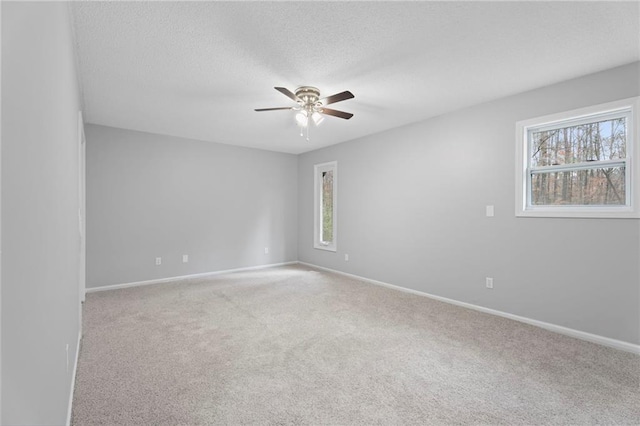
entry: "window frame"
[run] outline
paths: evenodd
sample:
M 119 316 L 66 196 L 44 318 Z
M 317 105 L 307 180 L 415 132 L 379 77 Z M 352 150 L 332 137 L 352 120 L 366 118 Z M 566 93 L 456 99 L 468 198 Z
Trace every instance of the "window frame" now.
M 338 172 L 337 161 L 332 161 L 314 165 L 314 248 L 333 252 L 337 252 L 337 190 Z M 322 192 L 322 173 L 328 171 L 333 171 L 333 202 L 332 206 L 333 224 L 333 241 L 329 243 L 322 242 L 322 205 L 321 200 Z
M 516 217 L 557 217 L 580 218 L 640 218 L 640 183 L 638 179 L 640 175 L 640 153 L 638 129 L 639 130 L 640 96 L 625 99 L 520 121 L 516 122 Z M 531 179 L 529 134 L 533 131 L 541 131 L 594 122 L 598 120 L 623 116 L 627 118 L 626 158 L 617 160 L 603 160 L 596 163 L 603 165 L 625 165 L 625 205 L 531 205 Z M 562 171 L 598 168 L 596 164 L 588 165 L 579 162 L 578 165 L 544 166 L 538 167 L 534 170 L 544 170 Z

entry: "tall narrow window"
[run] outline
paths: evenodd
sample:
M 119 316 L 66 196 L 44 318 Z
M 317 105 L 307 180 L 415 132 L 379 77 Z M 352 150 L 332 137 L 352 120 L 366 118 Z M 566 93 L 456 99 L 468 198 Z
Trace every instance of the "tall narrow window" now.
M 638 217 L 637 161 L 638 150 L 637 141 L 637 98 L 636 98 L 525 121 L 517 123 L 518 149 L 517 216 L 573 217 Z
M 314 247 L 320 249 L 332 251 L 336 251 L 336 224 L 337 190 L 337 162 L 320 163 L 314 166 Z

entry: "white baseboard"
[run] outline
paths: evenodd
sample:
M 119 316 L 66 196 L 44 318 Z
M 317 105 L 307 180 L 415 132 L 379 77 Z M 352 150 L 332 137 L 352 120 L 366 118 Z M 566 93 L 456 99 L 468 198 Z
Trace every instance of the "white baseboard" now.
M 340 271 L 304 262 L 298 261 L 299 264 L 353 278 L 362 281 L 396 290 L 430 298 L 436 300 L 471 309 L 482 312 L 510 319 L 545 329 L 554 332 L 583 340 L 636 354 L 640 354 L 640 345 L 614 339 L 581 331 L 545 322 L 504 312 L 484 307 L 439 296 L 387 283 Z
M 102 286 L 90 288 L 86 288 L 86 293 L 90 293 L 104 291 L 133 287 L 158 284 L 176 281 L 180 281 L 189 279 L 206 277 L 229 273 L 256 270 L 286 265 L 297 264 L 297 261 L 290 261 L 292 262 L 287 262 L 263 265 L 216 271 L 195 274 L 179 276 L 157 279 L 126 283 Z
M 81 329 L 78 334 L 78 338 L 77 342 L 75 358 L 72 376 L 72 380 L 70 393 L 69 398 L 67 415 L 66 422 L 66 426 L 70 426 L 71 422 L 73 400 L 75 387 L 77 369 L 78 365 L 79 357 L 80 345 L 82 336 Z

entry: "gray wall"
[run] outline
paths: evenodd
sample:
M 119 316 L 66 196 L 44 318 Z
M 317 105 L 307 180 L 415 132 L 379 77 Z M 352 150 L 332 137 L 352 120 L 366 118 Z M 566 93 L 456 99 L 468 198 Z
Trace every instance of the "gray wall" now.
M 639 95 L 639 67 L 636 63 L 551 86 L 301 155 L 299 159 L 299 260 L 437 295 L 632 343 L 639 343 L 639 287 L 640 229 L 637 219 L 568 219 L 515 217 L 515 121 Z M 313 164 L 338 160 L 338 253 L 313 249 Z M 495 205 L 495 217 L 485 217 L 485 205 Z M 485 289 L 485 277 L 494 277 L 494 290 Z M 344 262 L 344 253 L 349 253 L 350 261 Z
M 297 260 L 297 157 L 292 155 L 87 124 L 87 288 Z M 182 263 L 182 254 L 189 254 L 189 263 Z M 155 266 L 155 257 L 162 257 L 162 265 Z M 264 248 L 269 246 L 269 254 L 265 254 Z
M 78 152 L 78 112 L 80 108 L 67 5 L 63 3 L 20 3 L 2 2 L 2 264 L 2 424 L 65 424 L 79 327 Z M 67 370 L 67 343 L 69 347 L 69 366 Z

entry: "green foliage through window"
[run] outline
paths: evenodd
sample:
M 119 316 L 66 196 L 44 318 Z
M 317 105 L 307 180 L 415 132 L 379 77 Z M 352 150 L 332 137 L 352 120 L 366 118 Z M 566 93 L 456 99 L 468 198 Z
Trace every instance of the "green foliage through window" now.
M 333 171 L 327 171 L 322 173 L 322 193 L 321 198 L 322 208 L 321 206 L 322 214 L 322 230 L 321 241 L 324 243 L 329 243 L 333 242 Z

